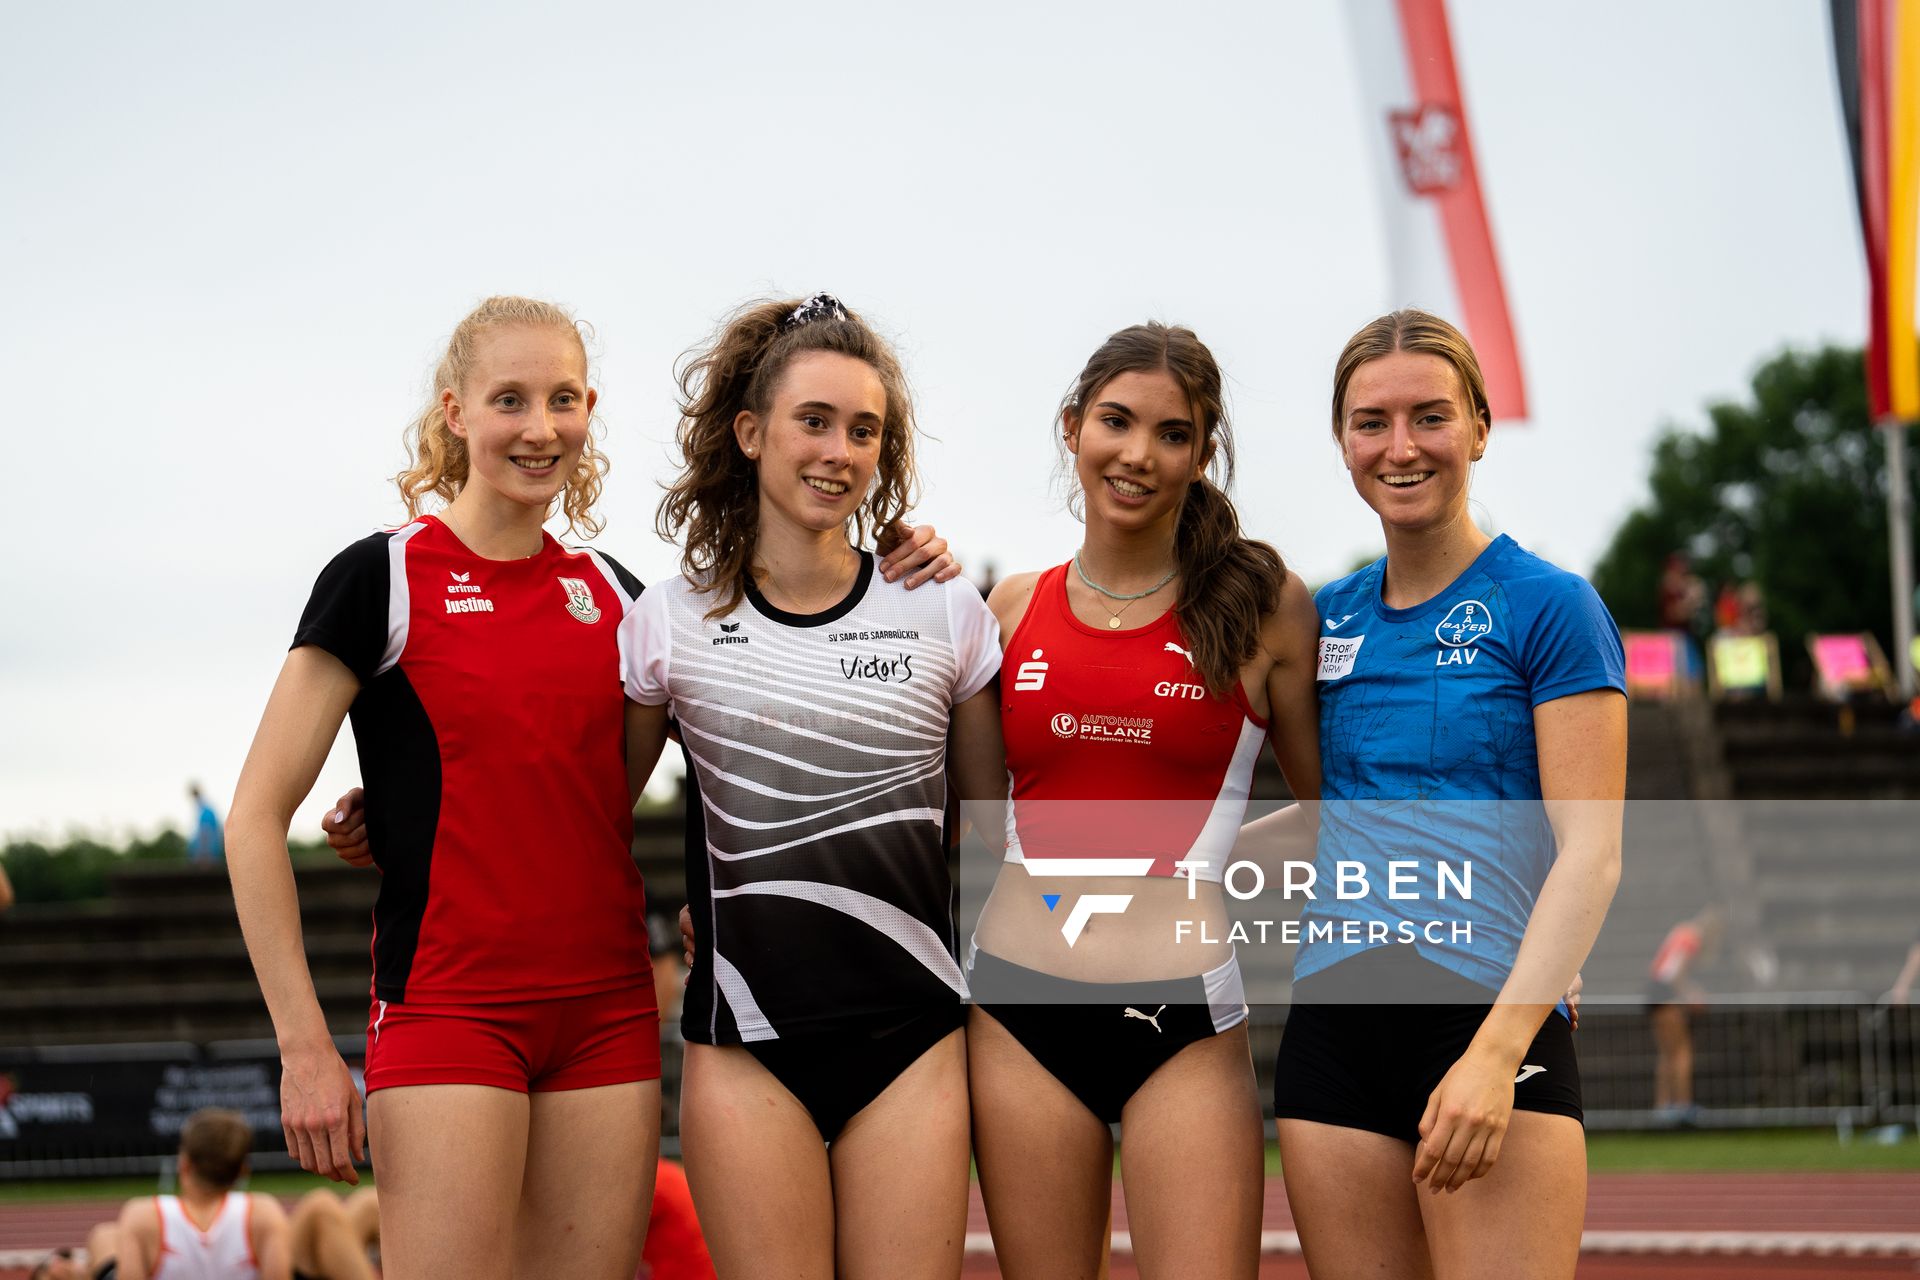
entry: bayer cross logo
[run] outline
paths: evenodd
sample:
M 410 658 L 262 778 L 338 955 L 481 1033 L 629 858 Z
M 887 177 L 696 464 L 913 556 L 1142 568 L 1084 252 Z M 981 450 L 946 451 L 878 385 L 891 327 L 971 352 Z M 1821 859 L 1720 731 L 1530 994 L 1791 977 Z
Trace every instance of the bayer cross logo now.
M 1455 605 L 1437 626 L 1435 632 L 1436 638 L 1441 644 L 1455 648 L 1467 646 L 1491 633 L 1493 625 L 1492 614 L 1485 604 L 1477 600 L 1468 600 Z
M 1073 715 L 1063 712 L 1053 716 L 1050 723 L 1053 732 L 1059 737 L 1071 739 L 1076 735 L 1078 723 Z

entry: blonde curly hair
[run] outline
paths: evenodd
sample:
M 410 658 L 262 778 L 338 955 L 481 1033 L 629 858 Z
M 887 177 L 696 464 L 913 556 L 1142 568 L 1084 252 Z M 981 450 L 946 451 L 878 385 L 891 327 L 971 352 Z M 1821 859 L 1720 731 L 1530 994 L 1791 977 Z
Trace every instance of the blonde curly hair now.
M 469 461 L 465 442 L 449 429 L 443 402 L 445 391 L 459 392 L 472 372 L 482 340 L 492 331 L 516 326 L 565 330 L 579 344 L 583 365 L 588 361 L 580 323 L 565 309 L 549 302 L 515 296 L 492 296 L 482 302 L 457 325 L 434 372 L 430 400 L 403 434 L 414 463 L 394 477 L 411 521 L 419 516 L 428 494 L 450 503 L 468 480 Z M 594 442 L 595 415 L 579 459 L 559 498 L 571 534 L 589 538 L 601 531 L 604 523 L 593 513 L 610 463 Z

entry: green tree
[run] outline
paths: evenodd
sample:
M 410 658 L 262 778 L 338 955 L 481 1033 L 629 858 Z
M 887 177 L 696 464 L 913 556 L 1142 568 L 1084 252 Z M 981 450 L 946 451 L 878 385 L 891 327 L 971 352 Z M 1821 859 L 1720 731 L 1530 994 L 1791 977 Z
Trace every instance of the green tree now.
M 1683 549 L 1711 590 L 1724 582 L 1752 579 L 1761 587 L 1790 681 L 1805 682 L 1809 665 L 1801 640 L 1810 631 L 1873 631 L 1891 652 L 1885 437 L 1869 423 L 1862 352 L 1854 348 L 1827 347 L 1812 352 L 1786 351 L 1770 360 L 1754 374 L 1751 402 L 1710 404 L 1705 432 L 1670 427 L 1654 445 L 1649 500 L 1625 519 L 1593 575 L 1593 583 L 1623 627 L 1656 627 L 1659 578 L 1668 553 Z

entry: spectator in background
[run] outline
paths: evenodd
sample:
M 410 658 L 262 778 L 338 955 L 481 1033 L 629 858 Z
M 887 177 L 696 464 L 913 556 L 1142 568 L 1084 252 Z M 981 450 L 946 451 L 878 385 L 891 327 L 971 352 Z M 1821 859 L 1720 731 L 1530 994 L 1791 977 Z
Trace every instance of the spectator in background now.
M 197 783 L 190 783 L 189 795 L 196 809 L 195 828 L 188 844 L 188 854 L 192 862 L 221 862 L 224 858 L 224 837 L 221 821 Z
M 1680 632 L 1686 636 L 1687 675 L 1696 679 L 1703 671 L 1700 646 L 1710 624 L 1707 590 L 1702 580 L 1693 573 L 1689 557 L 1682 551 L 1674 551 L 1668 555 L 1658 587 L 1658 609 L 1660 625 L 1663 629 Z
M 0 914 L 8 910 L 15 900 L 14 890 L 6 874 L 4 864 L 0 862 Z
M 1690 1023 L 1695 1015 L 1705 1010 L 1705 992 L 1690 976 L 1698 960 L 1718 949 L 1724 926 L 1722 911 L 1716 906 L 1708 906 L 1695 916 L 1679 923 L 1670 930 L 1651 962 L 1646 998 L 1656 1047 L 1655 1080 L 1655 1109 L 1660 1118 L 1679 1125 L 1691 1125 L 1699 1115 L 1693 1096 L 1693 1048 Z
M 1714 605 L 1714 624 L 1717 632 L 1732 635 L 1744 634 L 1743 607 L 1739 587 L 1731 579 L 1722 584 Z

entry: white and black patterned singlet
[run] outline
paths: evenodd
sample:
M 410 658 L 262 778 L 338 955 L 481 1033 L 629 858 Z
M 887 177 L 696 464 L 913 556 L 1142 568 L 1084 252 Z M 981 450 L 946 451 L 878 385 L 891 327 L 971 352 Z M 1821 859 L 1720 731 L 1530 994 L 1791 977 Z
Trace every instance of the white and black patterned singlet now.
M 725 618 L 703 617 L 716 600 L 680 577 L 649 589 L 630 616 L 624 634 L 628 696 L 648 705 L 670 704 L 689 763 L 688 887 L 698 956 L 684 997 L 683 1032 L 690 1041 L 723 1044 L 762 1041 L 906 1019 L 937 1004 L 964 1001 L 967 987 L 955 957 L 952 883 L 944 850 L 946 745 L 951 709 L 990 684 L 1000 664 L 997 624 L 974 588 L 965 582 L 926 585 L 912 592 L 877 575 L 872 556 L 863 553 L 858 578 L 846 600 L 819 615 L 794 615 L 773 607 L 755 590 Z

